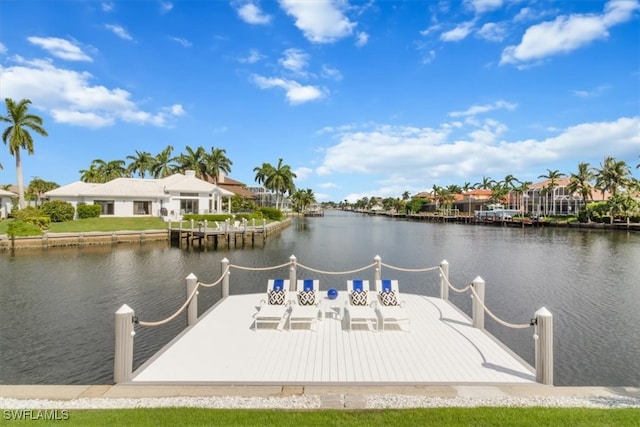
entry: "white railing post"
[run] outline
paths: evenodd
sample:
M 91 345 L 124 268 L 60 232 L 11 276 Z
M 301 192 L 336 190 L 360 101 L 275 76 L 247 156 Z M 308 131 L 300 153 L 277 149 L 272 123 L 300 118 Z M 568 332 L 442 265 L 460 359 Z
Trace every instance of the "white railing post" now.
M 230 271 L 227 271 L 222 280 L 222 298 L 225 298 L 229 296 L 229 279 Z M 226 257 L 221 260 L 221 271 L 224 272 L 226 271 L 229 265 L 229 261 Z
M 252 229 L 255 230 L 255 218 L 252 218 Z
M 374 272 L 374 284 L 377 280 L 381 280 L 382 275 L 381 272 L 381 257 L 377 254 L 374 258 L 374 265 L 375 263 Z
M 266 218 L 263 218 L 263 234 L 266 230 Z
M 472 285 L 476 295 L 473 296 L 472 312 L 473 322 L 473 327 L 481 329 L 484 329 L 484 308 L 483 306 L 485 298 L 485 282 L 482 278 L 478 276 L 473 280 Z
M 190 221 L 191 229 L 192 233 L 195 229 L 195 222 L 193 218 Z
M 196 292 L 188 306 L 188 314 L 187 316 L 188 326 L 192 326 L 197 322 L 198 316 L 198 292 Z M 188 298 L 194 291 L 198 287 L 198 283 L 197 278 L 192 272 L 186 278 L 186 297 Z
M 295 255 L 291 255 L 289 259 L 291 264 L 290 263 L 289 272 L 289 277 L 290 291 L 295 291 L 297 287 L 296 283 L 297 265 L 297 259 Z
M 536 382 L 547 385 L 553 385 L 553 316 L 544 306 L 535 313 L 535 358 Z
M 204 222 L 204 232 L 205 236 L 203 237 L 206 237 L 207 230 L 208 224 L 208 220 L 205 219 Z
M 449 281 L 449 263 L 444 259 L 440 264 L 441 271 L 440 276 L 441 281 L 440 288 L 441 299 L 448 300 L 449 289 L 448 285 Z
M 134 328 L 134 311 L 125 304 L 115 313 L 115 342 L 114 365 L 114 382 L 118 383 L 131 381 L 133 365 L 133 336 L 135 335 Z

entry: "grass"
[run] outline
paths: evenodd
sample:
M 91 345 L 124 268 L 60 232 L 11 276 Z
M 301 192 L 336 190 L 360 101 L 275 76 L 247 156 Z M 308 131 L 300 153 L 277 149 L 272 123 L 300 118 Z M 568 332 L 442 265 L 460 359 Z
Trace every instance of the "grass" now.
M 72 425 L 95 426 L 115 425 L 122 426 L 269 426 L 380 426 L 384 425 L 395 426 L 548 426 L 568 425 L 573 426 L 636 426 L 640 424 L 640 410 L 636 409 L 546 408 L 482 407 L 478 408 L 435 408 L 413 409 L 363 410 L 246 410 L 187 408 L 178 408 L 94 410 L 68 410 L 68 421 L 39 421 L 37 425 Z M 4 411 L 3 419 L 8 425 L 7 416 L 8 411 Z
M 102 231 L 106 232 L 128 230 L 134 230 L 167 229 L 168 225 L 161 218 L 156 217 L 122 218 L 114 217 L 112 218 L 97 218 L 81 219 L 74 221 L 55 223 L 51 223 L 48 232 L 54 233 L 59 232 L 81 232 Z M 8 224 L 13 220 L 9 219 L 0 221 L 0 234 L 4 234 L 7 232 Z

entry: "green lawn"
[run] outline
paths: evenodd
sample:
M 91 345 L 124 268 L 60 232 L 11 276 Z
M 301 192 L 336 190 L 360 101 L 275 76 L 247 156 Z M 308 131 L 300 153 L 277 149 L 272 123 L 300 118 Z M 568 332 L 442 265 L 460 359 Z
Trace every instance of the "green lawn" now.
M 112 231 L 133 230 L 167 229 L 168 225 L 161 218 L 157 217 L 119 218 L 115 217 L 113 218 L 93 218 L 57 223 L 51 223 L 49 232 L 79 232 L 102 231 L 108 232 Z M 0 234 L 5 234 L 7 231 L 8 224 L 13 220 L 2 220 L 0 223 Z
M 367 410 L 310 410 L 306 411 L 292 410 L 236 410 L 222 409 L 176 408 L 110 410 L 69 410 L 67 421 L 40 421 L 36 425 L 64 425 L 101 426 L 113 425 L 124 426 L 305 426 L 329 427 L 334 426 L 494 426 L 640 426 L 640 409 L 538 408 L 488 407 L 481 408 L 439 408 L 417 409 Z M 15 422 L 7 421 L 7 411 L 4 411 L 3 423 L 25 425 L 24 420 Z

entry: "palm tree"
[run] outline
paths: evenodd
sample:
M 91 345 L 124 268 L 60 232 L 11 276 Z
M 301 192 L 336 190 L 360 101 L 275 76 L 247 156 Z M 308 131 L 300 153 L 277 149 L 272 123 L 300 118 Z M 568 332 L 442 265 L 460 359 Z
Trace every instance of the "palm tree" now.
M 468 203 L 468 214 L 471 215 L 471 194 L 469 194 L 470 191 L 475 189 L 475 186 L 473 185 L 469 182 L 465 182 L 462 186 L 461 189 L 464 194 L 465 192 L 467 197 Z
M 153 160 L 153 156 L 148 152 L 135 150 L 136 155 L 130 155 L 125 158 L 132 160 L 131 162 L 127 167 L 127 173 L 133 175 L 137 173 L 139 177 L 144 179 L 146 174 L 149 170 Z
M 84 182 L 91 183 L 100 183 L 104 182 L 104 177 L 101 175 L 96 163 L 93 161 L 89 168 L 90 169 L 82 169 L 78 172 L 81 174 L 80 180 Z
M 516 187 L 514 191 L 516 194 L 520 196 L 519 209 L 521 209 L 525 214 L 526 212 L 526 206 L 527 205 L 523 203 L 523 198 L 525 198 L 525 194 L 528 193 L 530 187 L 533 183 L 530 181 L 523 181 L 525 182 L 520 182 L 520 186 Z M 522 208 L 523 204 L 525 205 L 523 210 Z M 532 204 L 533 206 L 533 201 Z
M 153 158 L 151 164 L 149 168 L 151 175 L 155 178 L 163 178 L 173 174 L 176 171 L 177 167 L 175 164 L 176 158 L 171 156 L 171 154 L 174 148 L 173 146 L 169 145 L 157 155 Z
M 202 146 L 197 147 L 195 150 L 188 146 L 185 149 L 187 154 L 181 154 L 177 159 L 178 165 L 178 170 L 183 173 L 187 170 L 192 170 L 195 172 L 195 176 L 199 178 L 203 178 L 207 171 L 206 157 L 206 152 Z
M 7 116 L 0 116 L 0 122 L 5 122 L 11 124 L 4 131 L 2 135 L 2 139 L 5 145 L 8 145 L 10 154 L 14 156 L 16 161 L 16 171 L 19 200 L 19 207 L 24 209 L 25 205 L 23 175 L 20 149 L 26 150 L 29 155 L 34 153 L 33 139 L 29 132 L 29 128 L 42 136 L 48 136 L 46 131 L 42 126 L 44 121 L 39 116 L 28 113 L 28 109 L 31 102 L 29 99 L 23 99 L 17 103 L 10 98 L 5 98 L 7 112 Z
M 34 177 L 30 182 L 26 191 L 27 195 L 31 200 L 35 200 L 36 204 L 40 201 L 45 192 L 52 190 L 59 187 L 59 186 L 56 182 L 46 181 L 38 177 Z
M 552 200 L 552 211 L 555 216 L 555 189 L 558 185 L 557 180 L 562 177 L 567 176 L 558 170 L 547 169 L 547 175 L 541 175 L 537 178 L 542 178 L 549 181 L 545 188 L 546 192 L 545 203 L 546 204 L 545 208 L 548 215 L 548 195 L 551 194 Z
M 496 184 L 495 180 L 494 180 L 489 177 L 484 176 L 481 182 L 474 184 L 475 189 L 490 189 L 495 182 Z
M 502 182 L 505 187 L 507 190 L 507 197 L 511 192 L 511 191 L 517 189 L 515 188 L 519 188 L 513 183 L 520 183 L 520 181 L 511 174 L 508 174 L 503 180 Z M 511 208 L 511 199 L 512 198 L 508 197 L 509 203 L 509 208 Z
M 279 200 L 284 204 L 284 195 L 287 191 L 291 195 L 295 190 L 295 186 L 293 180 L 297 175 L 291 171 L 290 165 L 283 165 L 283 158 L 279 158 L 277 167 L 268 168 L 270 173 L 265 180 L 265 187 L 276 192 L 276 208 L 279 209 Z
M 630 167 L 623 161 L 618 161 L 611 157 L 607 157 L 599 170 L 596 170 L 596 187 L 601 190 L 604 198 L 604 192 L 608 190 L 613 197 L 617 194 L 619 189 L 624 188 L 628 185 L 630 177 Z
M 228 175 L 231 171 L 231 166 L 233 163 L 230 159 L 226 157 L 226 150 L 217 148 L 211 147 L 211 152 L 205 155 L 205 162 L 207 170 L 206 175 L 212 178 L 214 183 L 218 184 L 219 177 L 221 172 L 222 172 Z
M 592 188 L 591 181 L 596 177 L 593 170 L 588 163 L 582 162 L 578 164 L 578 169 L 576 173 L 571 173 L 570 177 L 570 181 L 567 187 L 568 192 L 571 194 L 579 193 L 581 197 L 583 206 L 584 205 L 587 216 L 587 221 L 590 222 L 589 212 L 586 208 L 588 200 L 592 198 Z
M 117 178 L 127 176 L 127 171 L 125 167 L 125 160 L 119 160 L 105 161 L 101 159 L 94 159 L 88 171 L 81 171 L 81 173 L 91 174 L 95 172 L 97 180 L 89 181 L 92 182 L 100 182 L 102 183 L 110 181 Z
M 255 177 L 255 181 L 259 184 L 265 186 L 265 189 L 270 190 L 270 189 L 266 187 L 266 182 L 267 178 L 271 175 L 273 167 L 270 163 L 265 162 L 260 167 L 256 167 L 252 170 L 256 173 Z M 261 192 L 261 205 L 264 206 L 264 192 Z

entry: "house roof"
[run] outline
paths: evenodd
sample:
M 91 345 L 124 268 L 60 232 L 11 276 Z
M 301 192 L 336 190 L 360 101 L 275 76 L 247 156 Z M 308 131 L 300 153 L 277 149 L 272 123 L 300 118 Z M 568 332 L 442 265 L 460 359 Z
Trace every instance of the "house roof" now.
M 89 190 L 94 187 L 103 184 L 93 183 L 88 183 L 81 181 L 77 181 L 72 183 L 65 186 L 62 186 L 44 193 L 45 196 L 77 196 Z
M 5 190 L 1 189 L 0 190 L 0 197 L 14 197 L 18 196 L 17 194 L 10 191 Z
M 224 184 L 218 184 L 218 186 L 224 190 L 248 199 L 254 199 L 256 194 L 249 190 L 245 187 L 240 185 L 227 185 L 228 178 L 226 178 Z

